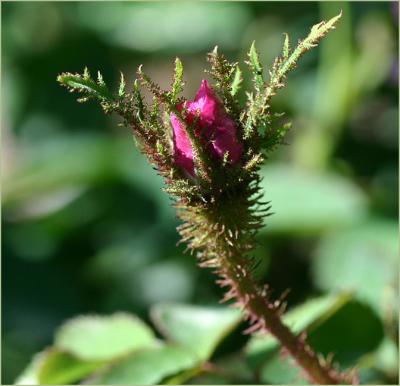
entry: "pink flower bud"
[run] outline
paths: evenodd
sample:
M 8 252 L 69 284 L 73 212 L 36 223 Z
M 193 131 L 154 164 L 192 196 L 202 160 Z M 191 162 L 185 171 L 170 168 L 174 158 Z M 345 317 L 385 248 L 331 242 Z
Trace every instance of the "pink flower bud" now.
M 186 121 L 187 125 L 191 125 L 197 119 L 196 125 L 194 129 L 195 135 L 201 138 L 211 155 L 221 159 L 223 158 L 225 152 L 229 151 L 228 161 L 233 164 L 238 162 L 243 152 L 243 147 L 237 138 L 237 128 L 235 123 L 232 118 L 228 116 L 222 104 L 206 80 L 203 80 L 194 100 L 186 102 L 186 108 L 187 112 Z M 182 124 L 174 113 L 170 113 L 170 119 L 174 134 L 174 154 L 176 164 L 192 175 L 194 175 L 193 151 L 187 134 Z M 182 111 L 182 104 L 177 108 Z

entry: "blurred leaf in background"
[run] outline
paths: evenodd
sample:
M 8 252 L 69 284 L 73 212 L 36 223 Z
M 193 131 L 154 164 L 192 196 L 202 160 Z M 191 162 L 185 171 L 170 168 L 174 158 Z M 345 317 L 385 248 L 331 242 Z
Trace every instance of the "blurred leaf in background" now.
M 243 337 L 237 314 L 228 309 L 213 307 L 223 295 L 209 272 L 199 270 L 193 257 L 176 247 L 176 219 L 167 196 L 161 191 L 162 181 L 137 151 L 128 132 L 118 126 L 115 117 L 104 116 L 95 104 L 80 105 L 54 81 L 62 71 L 99 70 L 116 89 L 120 70 L 126 74 L 129 86 L 140 63 L 162 87 L 169 88 L 174 58 L 178 55 L 185 65 L 186 97 L 192 98 L 204 74 L 205 56 L 215 45 L 232 60 L 244 61 L 248 45 L 256 39 L 263 65 L 268 68 L 280 51 L 285 31 L 296 41 L 315 23 L 343 11 L 340 26 L 314 51 L 304 57 L 288 80 L 288 87 L 277 96 L 273 107 L 294 122 L 285 145 L 272 154 L 262 172 L 266 200 L 271 200 L 274 213 L 260 233 L 257 254 L 262 260 L 256 276 L 271 285 L 277 297 L 289 287 L 287 322 L 295 328 L 307 329 L 311 343 L 322 353 L 334 352 L 344 367 L 358 366 L 362 383 L 398 383 L 398 197 L 398 2 L 309 2 L 305 3 L 255 2 L 64 2 L 2 2 L 2 317 L 2 383 L 76 383 L 83 379 L 93 383 L 273 383 L 304 383 L 295 366 L 280 356 L 271 337 Z M 96 341 L 95 357 L 81 356 L 85 339 Z M 113 359 L 102 356 L 104 343 Z M 116 345 L 111 347 L 101 339 L 111 339 Z M 245 74 L 244 89 L 250 78 Z

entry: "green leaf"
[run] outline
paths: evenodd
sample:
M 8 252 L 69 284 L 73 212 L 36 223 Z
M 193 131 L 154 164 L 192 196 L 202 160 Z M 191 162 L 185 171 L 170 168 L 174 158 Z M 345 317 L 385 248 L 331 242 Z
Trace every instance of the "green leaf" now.
M 394 379 L 398 377 L 399 363 L 399 352 L 396 340 L 390 338 L 386 336 L 382 341 L 378 349 L 368 358 L 366 362 L 371 366 L 378 369 L 383 372 L 391 378 Z
M 70 354 L 60 351 L 54 348 L 49 348 L 39 353 L 35 354 L 31 361 L 24 371 L 17 379 L 15 383 L 19 385 L 59 384 L 72 384 L 87 376 L 104 365 L 105 362 L 95 361 L 83 361 L 76 358 Z
M 308 340 L 311 346 L 318 352 L 326 356 L 329 353 L 334 353 L 334 359 L 340 363 L 342 367 L 349 367 L 356 366 L 361 359 L 368 353 L 370 353 L 377 349 L 382 340 L 384 333 L 382 322 L 371 307 L 358 301 L 353 299 L 309 333 Z
M 71 90 L 83 93 L 85 95 L 91 96 L 97 98 L 101 100 L 106 100 L 112 102 L 114 99 L 101 77 L 101 81 L 97 83 L 91 78 L 86 68 L 83 76 L 77 74 L 65 73 L 61 74 L 57 77 L 57 81 Z
M 47 353 L 45 361 L 42 364 L 38 373 L 39 383 L 48 385 L 67 384 L 77 383 L 76 382 L 92 373 L 94 371 L 104 366 L 105 362 L 99 361 L 83 361 L 76 358 L 70 354 L 56 350 L 52 350 Z
M 198 360 L 189 352 L 181 347 L 165 346 L 143 350 L 128 356 L 112 366 L 109 370 L 97 378 L 92 380 L 96 384 L 136 384 L 145 385 L 160 384 L 163 379 L 188 369 L 193 368 L 198 365 Z
M 255 41 L 253 41 L 250 48 L 249 53 L 249 58 L 251 63 L 253 67 L 257 73 L 261 73 L 262 71 L 262 67 L 260 63 L 259 56 L 256 50 L 255 43 Z
M 238 92 L 241 86 L 241 84 L 243 80 L 242 72 L 239 66 L 236 66 L 236 68 L 231 86 L 231 90 L 230 92 L 232 96 L 235 96 Z
M 380 220 L 370 220 L 370 221 L 352 228 L 348 228 L 327 234 L 321 241 L 315 253 L 312 271 L 315 283 L 320 289 L 332 291 L 343 290 L 352 290 L 357 298 L 368 303 L 381 315 L 389 313 L 397 314 L 397 299 L 398 279 L 397 275 L 398 257 L 398 227 L 395 222 Z
M 367 203 L 366 198 L 362 191 L 348 179 L 338 175 L 326 173 L 317 173 L 282 165 L 277 164 L 266 166 L 261 169 L 260 173 L 263 178 L 261 185 L 264 190 L 265 200 L 271 201 L 272 210 L 275 214 L 268 218 L 266 231 L 270 232 L 304 234 L 318 234 L 330 229 L 359 223 L 365 218 L 367 210 Z
M 342 16 L 342 11 L 340 11 L 340 13 L 336 16 L 327 21 L 327 22 L 323 21 L 315 25 L 311 28 L 311 31 L 307 38 L 308 39 L 313 42 L 318 39 L 319 39 L 327 34 L 326 33 L 332 29 L 334 29 L 336 24 Z
M 144 105 L 143 98 L 140 91 L 139 84 L 138 80 L 136 78 L 133 84 L 133 93 L 135 106 L 137 109 L 137 116 L 140 122 L 144 119 Z
M 196 354 L 199 359 L 204 360 L 209 359 L 218 345 L 239 323 L 241 319 L 240 311 L 228 308 L 201 307 L 197 306 L 166 304 L 161 304 L 154 307 L 151 311 L 152 320 L 160 331 L 167 339 L 184 347 Z
M 101 74 L 99 70 L 97 73 L 97 84 L 102 87 L 105 87 L 106 85 L 103 78 L 102 74 Z
M 41 367 L 45 361 L 48 354 L 48 350 L 44 351 L 38 353 L 34 355 L 31 361 L 21 374 L 17 378 L 15 381 L 15 385 L 39 385 L 39 372 Z
M 305 39 L 301 40 L 290 56 L 279 67 L 276 73 L 274 73 L 270 80 L 277 85 L 287 74 L 290 70 L 294 68 L 297 62 L 302 55 L 307 51 L 317 46 L 319 42 L 330 30 L 334 29 L 336 24 L 342 16 L 341 11 L 338 15 L 332 18 L 327 22 L 323 21 L 313 26 L 309 34 Z
M 134 316 L 122 313 L 118 313 L 110 316 L 80 316 L 65 323 L 60 329 L 56 335 L 55 342 L 55 346 L 60 349 L 69 352 L 79 358 L 85 360 L 109 360 L 123 356 L 136 350 L 153 346 L 155 343 L 155 336 L 148 326 L 139 319 Z
M 184 83 L 183 82 L 183 66 L 181 60 L 178 58 L 175 59 L 175 64 L 174 79 L 172 89 L 172 101 L 176 101 L 176 100 L 178 96 L 183 90 Z
M 286 33 L 285 32 L 285 37 L 283 49 L 283 59 L 285 60 L 289 57 L 290 49 L 290 44 L 289 35 Z
M 310 384 L 305 378 L 301 368 L 296 364 L 292 358 L 286 357 L 282 358 L 282 356 L 275 354 L 263 365 L 259 372 L 260 381 L 264 384 L 301 385 Z
M 125 93 L 125 89 L 126 85 L 123 73 L 121 71 L 120 76 L 120 82 L 118 94 L 120 98 L 124 97 Z
M 254 74 L 254 79 L 256 88 L 259 92 L 261 90 L 264 84 L 263 75 L 263 69 L 259 59 L 259 56 L 256 50 L 255 46 L 255 42 L 253 41 L 248 54 L 249 58 L 249 62 L 252 70 Z

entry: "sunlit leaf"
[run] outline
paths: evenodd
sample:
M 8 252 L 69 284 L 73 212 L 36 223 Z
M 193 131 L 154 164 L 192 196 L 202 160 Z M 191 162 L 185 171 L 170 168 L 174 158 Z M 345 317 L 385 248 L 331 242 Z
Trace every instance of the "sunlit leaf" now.
M 231 95 L 234 96 L 238 93 L 239 90 L 243 80 L 243 77 L 242 72 L 239 66 L 236 66 L 236 68 L 232 83 L 231 88 Z
M 161 346 L 156 348 L 148 349 L 140 351 L 128 356 L 112 366 L 108 371 L 92 380 L 96 384 L 137 384 L 144 385 L 159 384 L 164 378 L 196 366 L 198 361 L 192 354 L 183 348 L 170 346 Z
M 55 338 L 55 346 L 60 349 L 64 350 L 73 354 L 80 359 L 89 360 L 108 360 L 120 357 L 136 350 L 153 346 L 155 343 L 155 338 L 153 332 L 139 319 L 131 315 L 120 313 L 109 316 L 80 316 L 65 323 L 59 330 Z
M 175 64 L 174 79 L 172 87 L 172 100 L 175 101 L 180 93 L 183 91 L 183 85 L 184 87 L 183 78 L 183 65 L 180 59 L 176 57 L 175 62 Z
M 263 86 L 264 82 L 263 75 L 263 70 L 258 53 L 255 46 L 255 42 L 253 41 L 248 54 L 250 66 L 253 72 L 255 85 L 257 90 L 261 90 Z
M 41 367 L 45 361 L 49 351 L 44 351 L 38 353 L 34 355 L 31 361 L 21 374 L 20 374 L 15 381 L 15 384 L 20 385 L 39 385 L 39 372 Z
M 202 307 L 197 306 L 166 304 L 160 304 L 153 308 L 151 314 L 153 320 L 160 332 L 170 341 L 181 345 L 197 355 L 200 359 L 205 360 L 210 357 L 220 342 L 237 326 L 241 319 L 240 313 L 236 310 L 228 308 Z
M 72 384 L 87 376 L 104 365 L 104 362 L 98 361 L 83 361 L 74 357 L 70 354 L 56 350 L 51 350 L 46 357 L 46 359 L 43 363 L 38 374 L 40 384 L 52 385 L 63 384 Z

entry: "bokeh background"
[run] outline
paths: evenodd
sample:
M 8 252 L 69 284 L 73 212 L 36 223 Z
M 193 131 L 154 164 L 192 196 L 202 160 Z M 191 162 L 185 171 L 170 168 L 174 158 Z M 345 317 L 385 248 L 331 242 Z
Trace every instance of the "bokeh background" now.
M 266 198 L 272 201 L 274 214 L 260 233 L 258 255 L 262 260 L 257 275 L 271 284 L 277 294 L 290 287 L 289 308 L 314 296 L 344 289 L 353 291 L 354 303 L 336 336 L 325 337 L 336 341 L 341 334 L 351 336 L 358 333 L 360 345 L 354 348 L 370 366 L 363 374 L 362 382 L 397 383 L 398 301 L 398 5 L 394 2 L 304 2 L 176 2 L 2 2 L 2 383 L 12 383 L 34 354 L 52 342 L 55 329 L 66 319 L 84 313 L 108 314 L 118 310 L 130 311 L 148 322 L 150 306 L 159 303 L 217 304 L 222 294 L 210 272 L 198 269 L 194 258 L 177 248 L 176 219 L 167 196 L 160 190 L 162 183 L 135 148 L 129 130 L 118 126 L 118 117 L 104 115 L 95 103 L 81 105 L 55 81 L 62 71 L 81 72 L 86 65 L 93 73 L 100 69 L 111 88 L 116 88 L 121 70 L 131 83 L 139 63 L 164 89 L 170 85 L 175 55 L 183 60 L 187 85 L 184 96 L 192 99 L 204 75 L 205 55 L 217 44 L 230 60 L 244 62 L 251 41 L 256 40 L 264 67 L 269 67 L 282 48 L 283 32 L 289 32 L 293 42 L 306 35 L 311 25 L 344 11 L 338 28 L 320 43 L 320 47 L 305 55 L 288 79 L 288 86 L 274 100 L 275 111 L 285 111 L 294 124 L 284 146 L 273 153 L 262 171 Z M 234 344 L 224 350 L 235 351 Z

